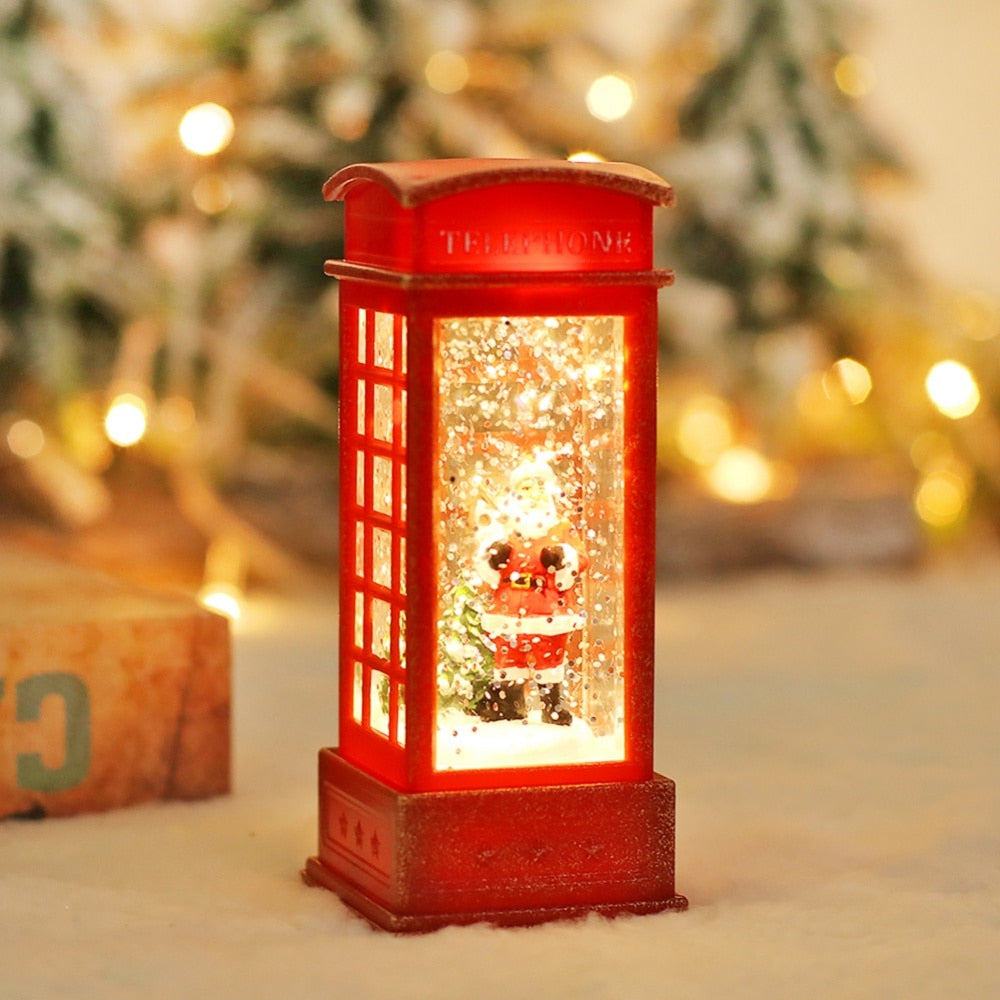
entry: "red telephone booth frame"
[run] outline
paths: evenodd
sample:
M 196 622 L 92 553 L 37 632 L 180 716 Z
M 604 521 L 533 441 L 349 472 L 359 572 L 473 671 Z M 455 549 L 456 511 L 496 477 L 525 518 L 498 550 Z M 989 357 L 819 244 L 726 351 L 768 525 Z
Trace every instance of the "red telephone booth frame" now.
M 485 919 L 503 923 L 527 923 L 594 910 L 644 912 L 685 907 L 673 884 L 674 783 L 653 772 L 653 662 L 656 388 L 656 294 L 673 273 L 653 266 L 652 209 L 672 203 L 672 188 L 650 172 L 634 166 L 521 160 L 457 160 L 351 166 L 335 174 L 323 189 L 326 199 L 345 201 L 346 260 L 326 262 L 327 273 L 340 279 L 341 347 L 341 505 L 340 746 L 320 753 L 320 849 L 307 863 L 306 880 L 333 889 L 375 923 L 393 930 L 415 930 Z M 435 766 L 439 502 L 438 320 L 446 316 L 621 316 L 623 333 L 624 565 L 625 750 L 621 760 L 443 771 Z M 386 688 L 388 722 L 380 732 L 373 729 L 370 690 L 373 670 Z M 376 395 L 386 426 L 376 427 Z

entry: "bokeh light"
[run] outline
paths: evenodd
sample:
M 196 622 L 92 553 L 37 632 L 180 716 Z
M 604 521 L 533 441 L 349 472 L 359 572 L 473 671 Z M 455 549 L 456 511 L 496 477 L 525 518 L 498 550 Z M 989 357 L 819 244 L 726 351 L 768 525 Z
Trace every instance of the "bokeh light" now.
M 223 615 L 232 621 L 237 621 L 241 618 L 243 595 L 241 589 L 234 585 L 219 582 L 207 584 L 198 592 L 198 599 L 200 604 Z
M 586 102 L 588 110 L 593 117 L 606 122 L 617 121 L 629 113 L 635 101 L 635 88 L 631 81 L 619 74 L 607 74 L 594 80 L 587 91 Z
M 9 450 L 17 457 L 25 460 L 33 458 L 43 451 L 45 444 L 45 435 L 43 429 L 35 422 L 29 419 L 23 418 L 14 421 L 7 430 L 6 439 Z
M 451 94 L 459 92 L 467 85 L 470 75 L 468 60 L 459 53 L 448 50 L 442 50 L 432 54 L 425 65 L 424 72 L 427 83 L 434 90 L 443 94 Z
M 211 173 L 199 178 L 193 186 L 191 191 L 192 199 L 197 208 L 207 215 L 216 215 L 222 213 L 230 206 L 233 196 L 232 188 L 227 179 L 219 173 Z
M 837 392 L 842 393 L 852 405 L 859 405 L 867 399 L 873 387 L 871 375 L 865 365 L 850 357 L 844 357 L 835 362 L 823 378 L 823 389 L 832 400 Z
M 876 75 L 873 63 L 867 58 L 858 54 L 848 54 L 841 58 L 837 63 L 834 69 L 834 78 L 839 90 L 847 96 L 853 98 L 860 98 L 866 96 L 874 89 L 876 82 Z
M 708 471 L 707 480 L 709 487 L 718 497 L 732 503 L 749 504 L 760 502 L 768 496 L 774 484 L 774 471 L 769 461 L 754 449 L 744 446 L 734 446 L 724 451 Z
M 709 394 L 698 394 L 686 402 L 679 416 L 676 431 L 677 446 L 682 455 L 696 464 L 704 466 L 712 465 L 733 443 L 733 421 L 729 406 L 724 400 Z
M 132 393 L 124 393 L 115 397 L 107 411 L 104 422 L 105 431 L 109 440 L 120 447 L 129 447 L 139 442 L 145 435 L 147 428 L 147 409 L 144 399 Z
M 925 389 L 932 404 L 944 415 L 952 419 L 960 419 L 973 413 L 978 407 L 980 400 L 980 391 L 972 374 L 966 366 L 954 360 L 944 360 L 934 365 L 927 374 L 925 381 Z
M 179 126 L 179 133 L 182 144 L 189 151 L 200 156 L 211 156 L 220 152 L 231 142 L 235 129 L 233 117 L 227 109 L 215 103 L 207 102 L 191 107 L 184 115 Z
M 930 473 L 921 480 L 914 496 L 914 507 L 921 520 L 930 527 L 943 528 L 954 525 L 964 517 L 970 500 L 969 485 L 964 477 L 948 469 L 941 469 Z

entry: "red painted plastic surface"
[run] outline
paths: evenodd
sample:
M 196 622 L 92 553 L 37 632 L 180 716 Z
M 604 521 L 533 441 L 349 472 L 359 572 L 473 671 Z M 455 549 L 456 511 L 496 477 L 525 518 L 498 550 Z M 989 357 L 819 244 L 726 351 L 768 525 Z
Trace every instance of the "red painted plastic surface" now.
M 336 750 L 326 749 L 320 753 L 319 854 L 308 861 L 304 876 L 308 882 L 330 888 L 376 925 L 395 931 L 427 931 L 444 925 L 487 921 L 499 924 L 531 924 L 598 911 L 608 915 L 685 909 L 688 901 L 674 889 L 674 784 L 657 774 L 647 781 L 480 791 L 405 794 L 391 790 L 343 760 Z
M 652 267 L 652 207 L 672 202 L 672 188 L 648 172 L 628 165 L 572 164 L 562 161 L 473 160 L 420 162 L 411 164 L 357 165 L 340 170 L 325 186 L 325 197 L 345 199 L 346 257 L 351 262 L 409 274 L 644 271 Z
M 342 670 L 340 696 L 340 749 L 345 757 L 399 790 L 416 791 L 647 779 L 652 773 L 655 509 L 656 367 L 655 287 L 576 284 L 513 289 L 488 286 L 413 291 L 345 279 L 341 288 L 341 310 L 376 309 L 407 316 L 407 391 L 406 522 L 383 518 L 381 525 L 406 535 L 406 674 L 406 750 L 354 721 L 352 715 L 354 678 L 350 670 Z M 435 771 L 433 766 L 436 708 L 438 536 L 437 481 L 439 468 L 434 318 L 446 315 L 491 315 L 504 313 L 530 315 L 605 314 L 625 316 L 625 367 L 624 462 L 626 489 L 624 518 L 627 643 L 625 650 L 626 756 L 624 761 L 485 771 Z M 351 459 L 357 448 L 356 416 L 348 404 L 341 416 L 341 665 L 348 663 L 354 616 L 351 576 L 344 568 L 354 565 L 354 520 L 357 515 L 356 474 Z M 349 343 L 342 348 L 341 398 L 350 400 L 358 377 Z
M 656 293 L 673 275 L 652 265 L 652 208 L 672 203 L 670 186 L 640 168 L 545 161 L 436 161 L 348 167 L 329 180 L 324 195 L 345 200 L 347 260 L 326 262 L 327 273 L 341 280 L 341 627 L 340 747 L 321 752 L 319 855 L 308 862 L 306 880 L 333 889 L 375 923 L 396 930 L 423 930 L 451 922 L 529 923 L 586 912 L 649 912 L 687 906 L 673 888 L 674 783 L 653 773 L 653 654 L 657 333 Z M 436 770 L 439 494 L 438 363 L 437 320 L 443 317 L 621 316 L 624 321 L 624 604 L 625 752 L 624 760 L 484 770 Z M 384 441 L 373 433 L 370 409 L 359 419 L 360 393 L 390 393 L 407 430 Z M 369 696 L 356 715 L 356 669 L 369 689 L 376 669 L 388 693 L 389 731 L 375 732 Z M 355 620 L 356 594 L 366 609 L 377 599 L 390 625 L 382 655 L 366 610 L 359 649 Z M 393 548 L 389 580 L 366 577 L 375 529 Z M 373 364 L 375 314 L 392 321 L 393 360 Z M 376 463 L 393 484 L 389 498 L 374 498 L 371 480 Z M 405 694 L 405 727 L 392 720 Z M 405 617 L 405 655 L 395 641 Z

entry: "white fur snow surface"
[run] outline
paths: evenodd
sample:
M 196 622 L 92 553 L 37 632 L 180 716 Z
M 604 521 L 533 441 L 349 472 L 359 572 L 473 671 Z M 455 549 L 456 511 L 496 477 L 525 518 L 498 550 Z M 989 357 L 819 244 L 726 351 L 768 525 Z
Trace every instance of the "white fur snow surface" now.
M 689 912 L 501 930 L 481 925 L 401 939 L 372 929 L 329 893 L 302 885 L 298 868 L 315 849 L 315 755 L 319 746 L 335 743 L 335 619 L 332 602 L 300 604 L 258 597 L 235 637 L 235 790 L 231 796 L 203 803 L 151 805 L 99 816 L 0 824 L 0 994 L 4 1000 L 238 998 L 242 1000 L 605 998 L 980 1000 L 1000 996 L 1000 564 L 897 574 L 767 575 L 662 589 L 658 600 L 657 770 L 676 779 L 678 792 L 678 890 L 691 897 Z

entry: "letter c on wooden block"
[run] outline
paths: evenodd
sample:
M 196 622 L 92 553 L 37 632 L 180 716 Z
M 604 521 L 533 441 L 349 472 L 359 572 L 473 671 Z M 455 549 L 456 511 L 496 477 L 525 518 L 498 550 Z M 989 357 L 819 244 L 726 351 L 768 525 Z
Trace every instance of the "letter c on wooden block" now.
M 89 690 L 80 678 L 72 674 L 53 672 L 22 679 L 16 686 L 16 717 L 18 722 L 35 722 L 40 718 L 41 706 L 45 698 L 52 695 L 62 698 L 65 710 L 65 749 L 63 763 L 55 768 L 47 767 L 38 753 L 20 754 L 17 758 L 17 783 L 20 788 L 43 792 L 63 791 L 81 783 L 89 772 L 91 754 Z

